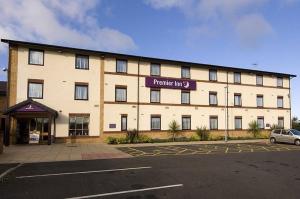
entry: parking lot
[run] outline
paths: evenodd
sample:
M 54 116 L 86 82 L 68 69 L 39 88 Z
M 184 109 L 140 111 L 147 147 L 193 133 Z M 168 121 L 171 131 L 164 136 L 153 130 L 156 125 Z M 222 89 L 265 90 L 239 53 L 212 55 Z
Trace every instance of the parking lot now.
M 250 143 L 246 144 L 220 144 L 216 145 L 212 144 L 199 145 L 201 144 L 190 145 L 158 146 L 136 147 L 122 147 L 118 148 L 118 149 L 131 155 L 135 157 L 153 156 L 172 155 L 182 155 L 205 154 L 220 154 L 239 153 L 260 152 L 283 151 L 300 150 L 300 147 L 298 146 L 286 144 L 277 144 L 255 143 Z

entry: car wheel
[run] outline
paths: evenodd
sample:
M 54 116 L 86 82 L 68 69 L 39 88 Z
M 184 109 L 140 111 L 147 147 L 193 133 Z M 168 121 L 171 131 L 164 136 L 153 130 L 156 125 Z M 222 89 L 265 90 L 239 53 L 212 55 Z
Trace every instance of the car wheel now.
M 272 137 L 271 139 L 270 137 L 270 141 L 272 144 L 276 143 L 276 139 Z M 299 142 L 299 144 L 300 144 L 300 143 Z
M 295 145 L 300 146 L 300 140 L 296 140 L 295 143 Z

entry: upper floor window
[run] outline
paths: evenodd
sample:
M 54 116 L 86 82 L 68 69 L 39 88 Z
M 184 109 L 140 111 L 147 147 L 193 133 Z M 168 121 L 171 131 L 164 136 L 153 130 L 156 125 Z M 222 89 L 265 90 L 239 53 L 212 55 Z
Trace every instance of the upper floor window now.
M 257 107 L 263 107 L 264 106 L 263 95 L 257 95 Z
M 43 97 L 43 87 L 44 81 L 42 80 L 28 80 L 28 98 L 42 99 Z
M 277 107 L 279 108 L 283 108 L 283 97 L 282 96 L 278 96 L 277 99 Z
M 127 87 L 125 86 L 116 86 L 115 91 L 115 101 L 118 102 L 126 102 L 127 100 Z
M 182 116 L 182 130 L 191 130 L 191 116 Z
M 75 100 L 88 100 L 88 84 L 86 83 L 75 83 Z
M 209 105 L 217 105 L 218 103 L 217 96 L 217 92 L 209 92 Z
M 151 130 L 160 130 L 161 128 L 161 116 L 159 115 L 151 115 Z
M 159 103 L 160 101 L 160 90 L 156 89 L 151 89 L 150 92 L 150 102 L 153 103 Z
M 190 92 L 188 91 L 182 91 L 181 94 L 181 104 L 190 104 Z
M 119 73 L 127 73 L 127 60 L 117 60 L 116 63 L 116 72 Z
M 181 67 L 181 78 L 190 78 L 190 67 Z
M 209 120 L 210 130 L 217 130 L 218 128 L 218 117 L 216 116 L 210 116 L 210 122 Z
M 75 68 L 78 69 L 87 69 L 88 71 L 89 67 L 89 56 L 83 55 L 76 55 L 75 62 Z
M 210 69 L 209 72 L 209 81 L 217 81 L 217 70 L 214 70 Z
M 150 67 L 151 67 L 150 70 L 151 77 L 152 76 L 160 76 L 161 66 L 160 64 L 154 64 L 152 63 Z
M 241 73 L 237 72 L 234 72 L 234 83 L 239 84 L 241 83 Z
M 73 114 L 69 116 L 69 136 L 84 136 L 89 135 L 89 121 L 90 117 L 89 114 Z
M 283 78 L 281 77 L 277 77 L 277 87 L 283 87 Z
M 235 93 L 234 96 L 234 106 L 242 106 L 241 94 L 239 93 Z
M 42 50 L 36 50 L 30 49 L 29 52 L 29 58 L 28 62 L 29 64 L 38 65 L 44 65 L 44 51 Z
M 264 129 L 264 117 L 258 117 L 257 120 L 258 127 L 261 129 Z
M 263 85 L 263 76 L 261 75 L 256 75 L 256 85 L 261 86 Z
M 284 117 L 278 117 L 278 128 L 280 128 L 284 129 Z

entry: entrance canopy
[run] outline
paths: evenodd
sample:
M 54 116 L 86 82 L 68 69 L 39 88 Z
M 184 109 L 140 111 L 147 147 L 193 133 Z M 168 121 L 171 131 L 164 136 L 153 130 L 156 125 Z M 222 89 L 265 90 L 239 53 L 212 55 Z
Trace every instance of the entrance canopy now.
M 4 113 L 4 115 L 8 115 L 17 117 L 20 116 L 30 115 L 34 114 L 39 115 L 47 115 L 51 117 L 56 118 L 58 115 L 57 111 L 49 107 L 31 99 L 28 99 L 8 108 Z

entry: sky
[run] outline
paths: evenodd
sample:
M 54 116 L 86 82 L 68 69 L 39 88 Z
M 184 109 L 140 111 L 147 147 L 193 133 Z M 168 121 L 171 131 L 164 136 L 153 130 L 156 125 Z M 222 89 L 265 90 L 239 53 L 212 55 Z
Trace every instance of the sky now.
M 91 49 L 186 61 L 280 72 L 294 74 L 299 76 L 300 58 L 300 0 L 23 0 L 0 0 L 0 38 L 13 39 Z M 292 79 L 292 107 L 293 115 L 300 117 L 300 94 L 299 90 L 300 82 L 300 77 Z M 7 68 L 7 44 L 0 43 L 0 68 Z M 6 72 L 0 70 L 0 80 L 6 80 Z

